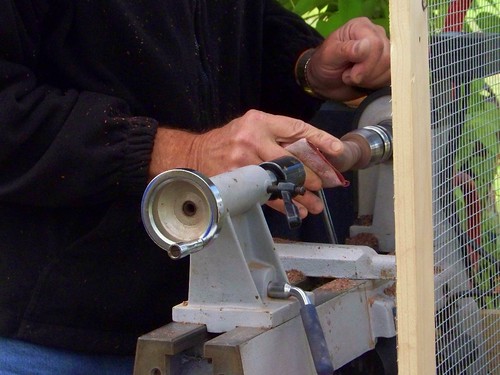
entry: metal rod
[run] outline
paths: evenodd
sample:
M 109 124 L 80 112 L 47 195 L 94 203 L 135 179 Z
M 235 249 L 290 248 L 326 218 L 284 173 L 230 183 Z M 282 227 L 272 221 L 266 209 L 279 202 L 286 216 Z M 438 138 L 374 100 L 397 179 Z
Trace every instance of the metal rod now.
M 337 236 L 335 230 L 332 219 L 331 215 L 327 202 L 325 194 L 323 189 L 320 189 L 317 194 L 319 194 L 318 195 L 322 201 L 324 206 L 324 209 L 322 213 L 323 217 L 323 220 L 329 241 L 333 244 L 337 244 L 338 242 Z

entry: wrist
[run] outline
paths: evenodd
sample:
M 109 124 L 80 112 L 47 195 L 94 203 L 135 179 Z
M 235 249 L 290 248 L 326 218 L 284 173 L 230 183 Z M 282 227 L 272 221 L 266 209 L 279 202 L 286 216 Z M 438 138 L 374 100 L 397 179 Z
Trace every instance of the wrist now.
M 154 141 L 149 169 L 149 177 L 153 178 L 160 173 L 173 168 L 190 168 L 195 169 L 198 167 L 193 160 L 193 145 L 197 135 L 183 130 L 162 127 L 158 127 Z
M 328 100 L 327 98 L 321 95 L 316 92 L 311 84 L 309 77 L 309 71 L 311 59 L 315 51 L 315 48 L 311 48 L 304 51 L 299 57 L 296 62 L 294 71 L 297 84 L 302 88 L 304 92 L 313 97 L 323 100 Z

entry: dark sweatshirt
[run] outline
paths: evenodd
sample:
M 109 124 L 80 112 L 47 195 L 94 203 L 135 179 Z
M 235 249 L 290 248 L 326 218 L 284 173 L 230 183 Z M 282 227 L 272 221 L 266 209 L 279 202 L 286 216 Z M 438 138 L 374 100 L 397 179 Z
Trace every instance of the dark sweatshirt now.
M 156 129 L 163 124 L 193 131 L 203 131 L 223 124 L 252 108 L 306 118 L 319 104 L 304 94 L 294 81 L 293 66 L 300 52 L 319 43 L 321 38 L 298 18 L 270 0 L 32 0 L 0 0 L 0 335 L 59 348 L 94 353 L 132 354 L 137 337 L 170 321 L 171 307 L 187 297 L 187 261 L 173 261 L 147 237 L 140 219 L 140 200 L 147 181 L 148 166 Z

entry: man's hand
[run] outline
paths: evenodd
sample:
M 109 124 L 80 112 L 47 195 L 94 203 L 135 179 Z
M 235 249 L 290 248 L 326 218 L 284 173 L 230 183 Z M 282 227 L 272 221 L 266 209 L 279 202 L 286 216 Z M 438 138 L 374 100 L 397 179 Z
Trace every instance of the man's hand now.
M 315 93 L 333 100 L 346 101 L 362 96 L 363 92 L 360 88 L 373 89 L 390 85 L 390 45 L 384 29 L 380 26 L 373 24 L 368 18 L 356 18 L 351 20 L 331 34 L 314 52 L 307 67 L 307 73 L 308 82 Z
M 341 154 L 343 150 L 343 145 L 341 141 L 327 133 L 299 120 L 283 116 L 273 115 L 251 109 L 246 114 L 224 126 L 202 134 L 194 134 L 177 130 L 160 128 L 155 141 L 150 168 L 150 176 L 153 177 L 160 172 L 173 168 L 182 167 L 195 169 L 208 176 L 212 176 L 247 165 L 257 165 L 264 161 L 269 161 L 285 155 L 292 155 L 283 147 L 303 138 L 307 138 L 326 155 L 335 156 Z M 304 196 L 296 197 L 295 201 L 299 210 L 301 217 L 305 217 L 308 212 L 319 213 L 323 208 L 322 201 L 310 191 L 318 191 L 321 187 L 321 179 L 306 166 L 306 179 L 305 186 L 308 191 Z M 268 204 L 283 212 L 282 202 L 274 201 Z

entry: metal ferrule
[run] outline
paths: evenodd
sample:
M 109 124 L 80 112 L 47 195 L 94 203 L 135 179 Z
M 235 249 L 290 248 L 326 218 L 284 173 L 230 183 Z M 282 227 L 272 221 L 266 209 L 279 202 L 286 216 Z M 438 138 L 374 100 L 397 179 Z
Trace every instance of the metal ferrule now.
M 392 120 L 386 120 L 376 125 L 371 125 L 356 129 L 350 132 L 341 139 L 348 140 L 352 137 L 361 137 L 368 145 L 370 149 L 370 156 L 369 163 L 362 168 L 366 168 L 376 164 L 382 163 L 388 160 L 392 157 L 393 150 L 392 143 Z
M 167 252 L 171 259 L 179 259 L 196 252 L 201 250 L 206 245 L 206 241 L 202 238 L 189 242 L 181 242 L 172 244 L 167 250 Z
M 291 285 L 287 283 L 283 283 L 271 282 L 268 286 L 268 296 L 272 298 L 286 299 L 292 296 L 298 299 L 302 307 L 303 306 L 308 305 L 312 304 L 312 303 L 306 292 L 299 288 Z

